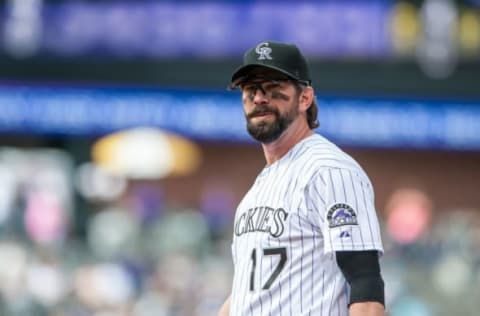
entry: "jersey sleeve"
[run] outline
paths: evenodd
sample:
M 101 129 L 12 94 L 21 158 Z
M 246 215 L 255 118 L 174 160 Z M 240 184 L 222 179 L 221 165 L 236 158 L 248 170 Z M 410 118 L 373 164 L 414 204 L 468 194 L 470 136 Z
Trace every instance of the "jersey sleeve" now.
M 313 217 L 311 221 L 321 230 L 324 240 L 324 250 L 326 254 L 336 251 L 348 251 L 377 250 L 383 253 L 380 231 L 374 203 L 374 195 L 372 186 L 368 178 L 362 170 L 354 170 L 335 168 L 330 168 L 313 177 L 308 189 L 307 206 Z

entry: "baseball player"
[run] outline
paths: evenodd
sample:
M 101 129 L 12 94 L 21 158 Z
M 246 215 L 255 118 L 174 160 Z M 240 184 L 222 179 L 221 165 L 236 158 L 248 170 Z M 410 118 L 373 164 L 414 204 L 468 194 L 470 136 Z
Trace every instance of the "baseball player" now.
M 234 273 L 231 293 L 219 311 L 219 316 L 245 316 L 282 315 L 295 316 L 312 315 L 335 316 L 371 316 L 384 315 L 384 283 L 380 274 L 379 255 L 383 252 L 378 222 L 375 211 L 372 185 L 362 168 L 349 156 L 328 140 L 312 131 L 319 126 L 317 119 L 317 106 L 306 60 L 295 45 L 270 41 L 261 43 L 246 52 L 243 65 L 232 74 L 231 88 L 240 88 L 249 135 L 261 143 L 266 161 L 266 165 L 238 206 L 235 217 L 232 250 Z

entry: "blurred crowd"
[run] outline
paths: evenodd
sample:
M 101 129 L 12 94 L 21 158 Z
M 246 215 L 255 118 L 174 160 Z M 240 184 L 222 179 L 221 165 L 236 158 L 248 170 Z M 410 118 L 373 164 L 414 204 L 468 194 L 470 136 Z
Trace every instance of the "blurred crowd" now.
M 54 150 L 32 150 L 0 149 L 0 316 L 193 316 L 214 315 L 230 290 L 232 267 L 230 256 L 231 229 L 234 206 L 227 191 L 208 189 L 199 205 L 170 205 L 157 182 L 132 182 L 106 174 L 90 163 L 76 167 L 65 152 Z M 381 263 L 386 286 L 387 315 L 397 316 L 476 315 L 480 290 L 480 210 L 438 210 L 425 194 L 412 190 L 400 190 L 393 195 L 385 209 L 379 209 L 385 250 Z

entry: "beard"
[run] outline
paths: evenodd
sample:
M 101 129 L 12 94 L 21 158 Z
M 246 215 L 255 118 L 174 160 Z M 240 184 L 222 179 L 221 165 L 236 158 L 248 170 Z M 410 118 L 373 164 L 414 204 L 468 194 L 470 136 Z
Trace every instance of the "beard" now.
M 282 115 L 280 114 L 278 110 L 271 108 L 267 105 L 256 107 L 251 113 L 246 116 L 247 122 L 247 130 L 252 137 L 256 140 L 262 143 L 267 144 L 277 140 L 280 136 L 290 125 L 299 114 L 298 106 L 293 106 L 289 111 Z M 274 119 L 272 122 L 266 121 L 262 121 L 255 123 L 251 120 L 254 116 L 260 113 L 264 113 L 265 112 L 269 112 L 274 115 Z

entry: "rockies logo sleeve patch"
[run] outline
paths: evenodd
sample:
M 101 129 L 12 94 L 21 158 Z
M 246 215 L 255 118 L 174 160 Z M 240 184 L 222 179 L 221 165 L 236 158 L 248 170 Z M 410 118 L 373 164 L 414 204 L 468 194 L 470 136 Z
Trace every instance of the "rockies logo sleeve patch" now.
M 355 212 L 352 207 L 347 204 L 341 203 L 337 203 L 328 210 L 327 217 L 330 229 L 331 228 L 347 225 L 358 225 L 357 216 Z

